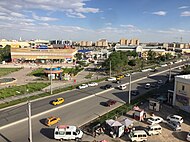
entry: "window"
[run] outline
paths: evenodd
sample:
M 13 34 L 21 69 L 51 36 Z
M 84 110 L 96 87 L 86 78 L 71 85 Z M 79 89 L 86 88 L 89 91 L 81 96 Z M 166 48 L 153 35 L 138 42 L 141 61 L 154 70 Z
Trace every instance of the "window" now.
M 63 131 L 59 131 L 60 136 L 61 135 L 64 135 L 66 133 Z
M 138 135 L 138 137 L 143 137 L 143 135 Z
M 132 136 L 135 137 L 137 137 L 137 135 Z
M 143 135 L 143 137 L 146 137 L 146 135 Z
M 185 86 L 183 84 L 182 86 L 182 90 L 184 91 L 185 90 Z
M 77 135 L 77 133 L 75 132 L 73 132 L 73 135 Z
M 66 132 L 66 135 L 71 135 L 71 132 Z

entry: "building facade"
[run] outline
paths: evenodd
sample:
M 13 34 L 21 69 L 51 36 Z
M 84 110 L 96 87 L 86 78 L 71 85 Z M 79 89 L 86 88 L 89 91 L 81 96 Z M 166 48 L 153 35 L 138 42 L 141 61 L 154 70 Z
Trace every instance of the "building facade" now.
M 96 48 L 97 47 L 108 47 L 108 41 L 106 39 L 102 39 L 98 41 L 95 43 Z
M 60 61 L 58 60 L 65 61 L 72 61 L 74 59 L 74 55 L 78 52 L 77 51 L 76 49 L 42 49 L 24 48 L 11 48 L 11 58 L 13 62 L 22 61 L 36 61 L 42 63 L 48 62 L 48 61 L 53 60 Z
M 80 41 L 79 44 L 80 46 L 85 47 L 91 47 L 92 45 L 92 41 Z
M 173 97 L 173 104 L 174 106 L 178 106 L 179 108 L 188 112 L 190 112 L 190 74 L 188 75 L 181 75 L 175 76 L 174 92 Z

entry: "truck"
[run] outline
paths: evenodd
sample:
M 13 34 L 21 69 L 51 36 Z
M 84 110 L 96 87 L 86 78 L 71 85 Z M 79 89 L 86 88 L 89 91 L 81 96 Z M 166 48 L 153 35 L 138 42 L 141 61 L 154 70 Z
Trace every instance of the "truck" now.
M 82 130 L 81 130 L 75 126 L 65 125 L 58 125 L 60 126 L 56 126 L 54 130 L 54 139 L 62 141 L 63 140 L 81 140 L 83 136 L 83 134 Z

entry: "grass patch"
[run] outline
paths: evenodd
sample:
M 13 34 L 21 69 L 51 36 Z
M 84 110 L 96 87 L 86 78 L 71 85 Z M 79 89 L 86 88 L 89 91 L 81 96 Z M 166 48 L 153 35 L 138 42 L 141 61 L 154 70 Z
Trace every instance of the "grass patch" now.
M 28 93 L 33 93 L 31 92 L 39 91 L 49 85 L 49 83 L 28 83 L 27 85 L 15 86 L 8 88 L 0 89 L 0 99 L 2 99 L 12 96 L 20 95 Z
M 84 77 L 87 79 L 91 79 L 92 78 L 94 74 L 92 73 L 90 73 Z
M 39 68 L 32 71 L 32 72 L 28 74 L 28 76 L 32 76 L 41 77 L 45 77 L 45 73 L 43 72 L 44 70 L 44 68 Z
M 0 68 L 0 77 L 3 76 L 4 76 L 13 72 L 15 72 L 23 68 Z

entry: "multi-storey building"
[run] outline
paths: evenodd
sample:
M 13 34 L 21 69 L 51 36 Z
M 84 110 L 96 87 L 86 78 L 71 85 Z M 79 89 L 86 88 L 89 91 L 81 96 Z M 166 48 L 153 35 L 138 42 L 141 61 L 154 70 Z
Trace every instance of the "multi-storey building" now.
M 85 47 L 91 47 L 92 45 L 92 41 L 80 41 L 80 46 Z
M 127 39 L 122 38 L 121 40 L 120 38 L 120 45 L 129 45 L 130 41 Z
M 130 45 L 139 45 L 139 40 L 137 39 L 131 39 L 130 41 Z
M 179 108 L 184 110 L 188 112 L 190 112 L 190 74 L 188 75 L 181 75 L 175 76 L 174 92 L 173 93 L 173 104 L 174 106 L 178 106 Z
M 108 47 L 108 41 L 106 39 L 102 39 L 98 41 L 95 43 L 95 46 L 100 47 Z

